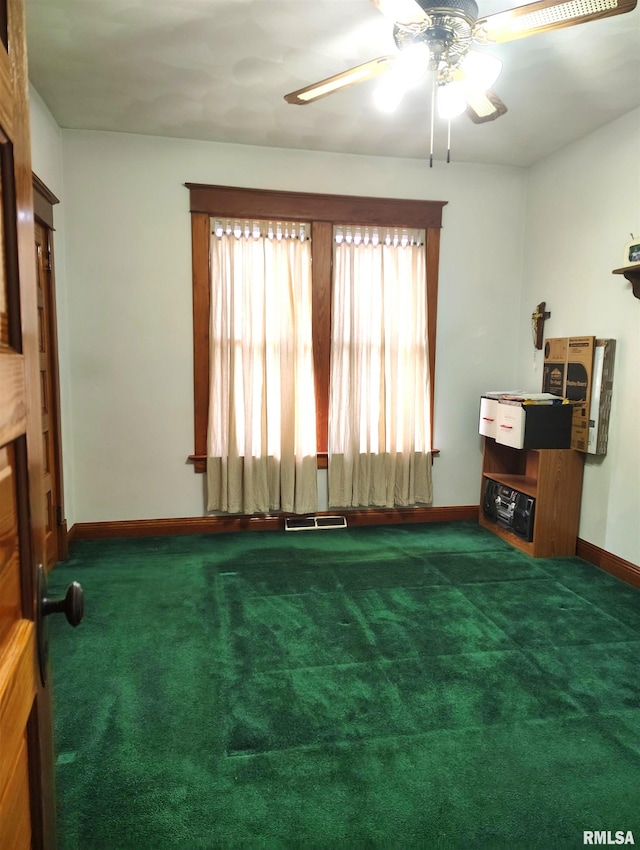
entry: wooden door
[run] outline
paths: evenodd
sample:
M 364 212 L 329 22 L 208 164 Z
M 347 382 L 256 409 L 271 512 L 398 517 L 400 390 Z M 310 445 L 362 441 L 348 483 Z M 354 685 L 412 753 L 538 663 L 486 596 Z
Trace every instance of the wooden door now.
M 53 763 L 49 690 L 41 685 L 38 663 L 36 613 L 37 565 L 44 560 L 44 522 L 42 437 L 40 419 L 37 291 L 35 270 L 32 187 L 27 97 L 28 89 L 23 0 L 0 0 L 0 561 L 0 847 L 21 849 L 54 847 Z

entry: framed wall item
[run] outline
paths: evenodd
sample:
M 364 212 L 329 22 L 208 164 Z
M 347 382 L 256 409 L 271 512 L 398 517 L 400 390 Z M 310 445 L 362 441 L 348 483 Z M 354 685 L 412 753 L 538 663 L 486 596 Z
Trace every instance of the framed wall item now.
M 634 265 L 636 264 L 640 266 L 640 238 L 634 238 L 625 246 L 623 264 L 625 266 Z

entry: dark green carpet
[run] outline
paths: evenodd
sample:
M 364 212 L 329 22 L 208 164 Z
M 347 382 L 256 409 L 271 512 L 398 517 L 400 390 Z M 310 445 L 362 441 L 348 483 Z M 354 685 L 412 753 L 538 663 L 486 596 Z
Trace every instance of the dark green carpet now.
M 575 558 L 531 560 L 471 522 L 302 533 L 269 533 L 76 542 L 69 559 L 51 575 L 51 592 L 62 593 L 70 580 L 80 580 L 86 593 L 86 617 L 76 631 L 52 617 L 51 643 L 58 764 L 59 847 L 68 850 L 194 850 L 206 848 L 582 848 L 584 830 L 632 830 L 640 842 L 640 592 Z

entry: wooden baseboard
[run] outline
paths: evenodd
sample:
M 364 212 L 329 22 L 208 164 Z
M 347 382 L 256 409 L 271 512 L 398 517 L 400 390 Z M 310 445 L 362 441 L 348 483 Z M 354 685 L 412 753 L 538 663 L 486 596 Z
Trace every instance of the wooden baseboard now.
M 77 536 L 77 524 L 75 524 L 68 530 L 67 537 L 67 549 L 73 542 Z
M 57 543 L 57 556 L 58 560 L 65 560 L 68 555 L 68 548 L 71 537 L 67 527 L 67 522 L 65 518 L 58 526 Z
M 224 533 L 244 531 L 284 530 L 285 514 L 255 516 L 219 516 L 134 520 L 74 524 L 69 533 L 69 543 L 74 539 L 95 539 L 206 533 Z M 478 521 L 478 506 L 465 506 L 410 508 L 319 512 L 318 515 L 346 515 L 349 527 L 361 526 L 467 520 Z
M 576 555 L 605 571 L 636 587 L 640 587 L 640 567 L 603 549 L 578 537 L 576 551 Z

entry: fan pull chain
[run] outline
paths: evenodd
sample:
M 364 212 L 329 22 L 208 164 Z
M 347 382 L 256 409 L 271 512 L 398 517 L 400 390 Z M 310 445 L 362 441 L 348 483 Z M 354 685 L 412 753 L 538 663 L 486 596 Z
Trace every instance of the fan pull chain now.
M 451 119 L 449 116 L 448 121 L 448 136 L 447 147 L 448 145 L 447 154 L 447 163 L 450 163 L 451 145 Z
M 434 73 L 432 77 L 432 86 L 431 109 L 431 118 L 430 141 L 430 168 L 434 167 L 433 166 L 434 134 L 435 103 L 436 93 L 436 74 Z

